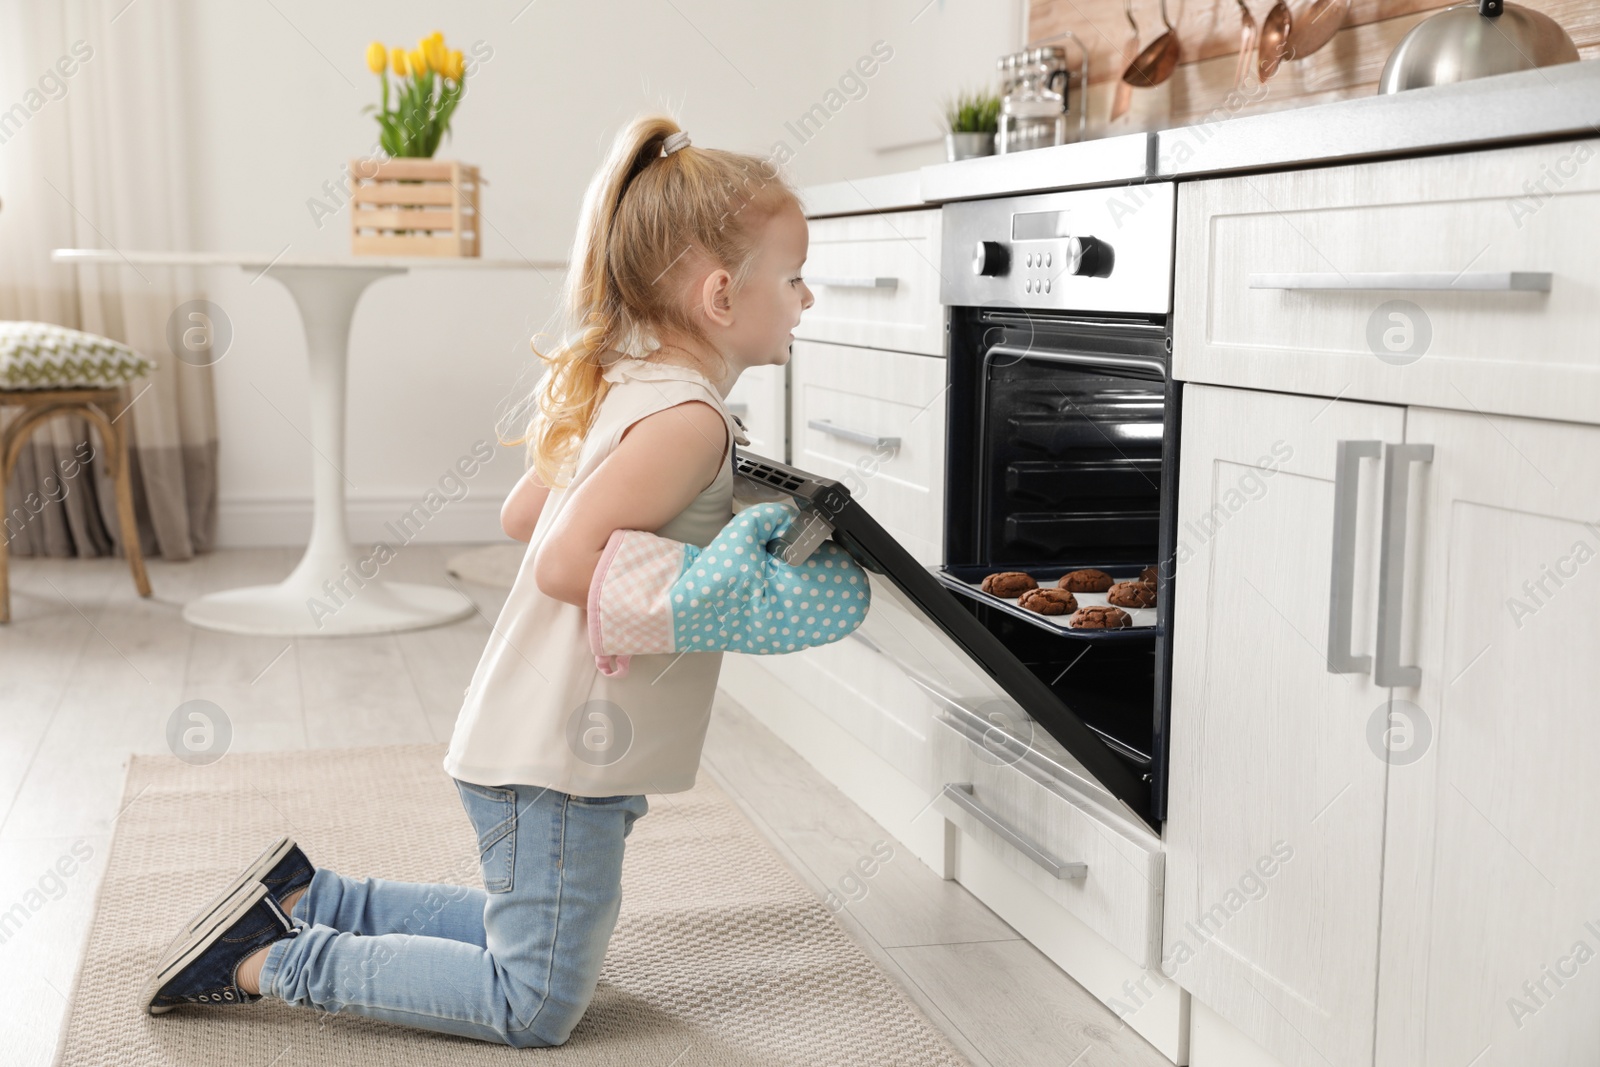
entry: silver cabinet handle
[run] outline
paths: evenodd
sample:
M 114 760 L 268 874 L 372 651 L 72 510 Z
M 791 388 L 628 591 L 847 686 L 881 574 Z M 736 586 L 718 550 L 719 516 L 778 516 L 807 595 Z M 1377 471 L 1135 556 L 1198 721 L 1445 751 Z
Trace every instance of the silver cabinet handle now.
M 894 277 L 817 276 L 804 276 L 803 281 L 809 286 L 823 286 L 837 288 L 881 288 L 893 290 L 898 287 L 898 278 Z
M 883 648 L 864 634 L 858 629 L 850 631 L 846 636 L 853 639 L 862 644 L 873 652 L 882 655 L 886 655 Z
M 898 436 L 887 437 L 837 426 L 828 420 L 810 419 L 806 422 L 808 427 L 838 438 L 870 446 L 875 448 L 879 447 L 900 448 L 901 440 Z
M 1337 444 L 1334 486 L 1334 508 L 1329 620 L 1326 656 L 1329 673 L 1368 673 L 1372 666 L 1371 656 L 1354 654 L 1352 647 L 1356 520 L 1359 492 L 1360 459 L 1377 458 L 1381 452 L 1382 442 L 1375 440 L 1339 440 Z
M 1379 569 L 1379 610 L 1376 629 L 1376 658 L 1373 677 L 1379 687 L 1414 687 L 1420 684 L 1421 671 L 1419 667 L 1399 664 L 1404 585 L 1404 560 L 1406 544 L 1406 516 L 1409 492 L 1409 464 L 1413 462 L 1432 462 L 1433 444 L 1386 444 L 1384 458 L 1384 503 L 1381 526 L 1381 549 Z
M 1367 290 L 1526 291 L 1550 292 L 1552 282 L 1552 272 L 1491 271 L 1467 272 L 1331 272 L 1251 273 L 1249 277 L 1249 288 L 1301 290 Z
M 1065 880 L 1083 879 L 1087 873 L 1087 864 L 1080 861 L 1060 861 L 1031 843 L 974 799 L 972 783 L 947 783 L 943 788 L 939 801 L 953 806 L 973 817 L 1055 878 Z

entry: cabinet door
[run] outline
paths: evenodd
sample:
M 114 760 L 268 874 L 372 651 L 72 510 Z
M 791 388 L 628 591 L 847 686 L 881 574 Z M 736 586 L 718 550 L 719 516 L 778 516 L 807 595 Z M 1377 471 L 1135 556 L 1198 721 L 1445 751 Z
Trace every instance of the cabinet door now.
M 1327 663 L 1337 444 L 1342 440 L 1401 441 L 1404 408 L 1199 385 L 1184 386 L 1173 613 L 1174 634 L 1163 971 L 1287 1066 L 1345 1067 L 1371 1063 L 1383 834 L 1385 762 L 1367 742 L 1368 723 L 1385 710 L 1388 694 L 1365 673 L 1330 674 Z M 1379 514 L 1379 463 L 1359 460 L 1354 528 L 1353 649 L 1372 649 Z
M 947 360 L 941 358 L 796 339 L 791 349 L 791 452 L 794 466 L 840 481 L 919 563 L 942 564 Z
M 727 407 L 744 424 L 750 443 L 741 449 L 750 453 L 787 462 L 787 364 L 748 368 L 742 373 L 726 399 Z
M 1421 667 L 1416 688 L 1396 688 L 1394 725 L 1409 741 L 1390 766 L 1377 1062 L 1387 1067 L 1593 1064 L 1600 1037 L 1600 782 L 1594 763 L 1600 748 L 1600 485 L 1600 427 L 1414 408 L 1407 415 L 1407 441 L 1433 445 L 1432 461 L 1411 469 L 1412 530 L 1401 628 L 1403 662 Z
M 922 783 L 930 779 L 930 734 L 936 711 L 935 702 L 894 664 L 874 649 L 867 624 L 844 640 L 784 655 L 762 657 L 762 666 L 912 782 Z
M 1179 195 L 1172 373 L 1181 380 L 1527 417 L 1600 421 L 1600 300 L 1596 300 L 1596 233 L 1600 228 L 1600 168 L 1586 165 L 1600 150 L 1600 139 L 1569 141 L 1238 176 L 1183 184 Z
M 795 333 L 800 338 L 940 356 L 946 352 L 944 309 L 940 302 L 941 212 L 938 208 L 913 211 L 889 212 L 811 220 L 808 256 L 803 273 L 816 302 L 802 317 Z

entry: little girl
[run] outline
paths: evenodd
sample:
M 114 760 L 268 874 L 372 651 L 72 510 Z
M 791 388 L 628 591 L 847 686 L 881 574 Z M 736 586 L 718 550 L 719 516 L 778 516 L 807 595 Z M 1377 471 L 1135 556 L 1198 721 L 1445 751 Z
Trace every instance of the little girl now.
M 562 1045 L 588 1006 L 618 913 L 624 839 L 647 808 L 645 794 L 685 791 L 694 784 L 721 661 L 720 651 L 635 656 L 625 675 L 600 673 L 587 631 L 586 605 L 594 572 L 613 530 L 640 530 L 703 547 L 732 519 L 732 445 L 746 442 L 723 401 L 744 369 L 786 363 L 793 329 L 813 299 L 799 274 L 809 246 L 806 222 L 796 192 L 762 158 L 693 146 L 672 119 L 640 117 L 622 132 L 587 191 L 564 294 L 570 342 L 548 357 L 527 436 L 532 464 L 501 510 L 505 531 L 530 545 L 466 695 L 444 762 L 477 834 L 484 890 L 352 877 L 314 866 L 288 838 L 273 846 L 177 937 L 150 984 L 149 1011 L 158 1015 L 182 1003 L 249 1003 L 263 996 L 521 1047 Z

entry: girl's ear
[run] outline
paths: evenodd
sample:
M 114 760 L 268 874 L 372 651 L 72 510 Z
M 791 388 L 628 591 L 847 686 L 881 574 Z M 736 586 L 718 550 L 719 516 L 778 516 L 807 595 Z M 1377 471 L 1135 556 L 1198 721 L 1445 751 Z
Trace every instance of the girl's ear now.
M 731 275 L 724 269 L 718 268 L 707 275 L 702 287 L 702 309 L 712 322 L 725 326 L 733 324 L 731 293 Z

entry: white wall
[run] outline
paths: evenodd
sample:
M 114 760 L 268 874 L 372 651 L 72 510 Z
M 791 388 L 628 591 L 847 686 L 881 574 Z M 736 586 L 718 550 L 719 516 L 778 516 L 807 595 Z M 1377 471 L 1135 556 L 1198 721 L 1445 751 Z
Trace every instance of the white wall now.
M 1021 24 L 1019 0 L 906 0 L 749 3 L 736 0 L 521 0 L 449 6 L 412 0 L 339 4 L 306 0 L 228 5 L 185 0 L 189 93 L 185 114 L 151 119 L 190 123 L 196 243 L 202 249 L 338 254 L 348 251 L 347 214 L 313 220 L 312 199 L 334 204 L 347 159 L 371 149 L 377 126 L 360 108 L 377 100 L 377 86 L 362 57 L 369 39 L 408 45 L 435 28 L 465 52 L 476 42 L 493 51 L 474 75 L 439 157 L 476 162 L 485 178 L 483 256 L 562 260 L 570 248 L 582 191 L 617 128 L 643 108 L 674 111 L 697 144 L 770 154 L 781 139 L 794 151 L 787 172 L 799 186 L 906 169 L 941 159 L 937 103 L 952 90 L 990 78 L 996 55 L 1014 45 Z M 492 440 L 497 416 L 532 386 L 531 335 L 551 325 L 558 273 L 418 273 L 380 281 L 363 297 L 352 328 L 348 439 L 343 465 L 354 537 L 376 540 L 384 523 L 415 504 L 479 440 Z M 208 294 L 233 320 L 234 346 L 216 367 L 221 431 L 221 544 L 303 544 L 308 535 L 311 452 L 304 347 L 294 303 L 276 282 L 218 269 L 207 273 Z M 432 540 L 500 540 L 498 505 L 522 471 L 521 448 L 500 448 L 466 495 L 439 513 L 422 536 Z M 802 144 L 786 124 L 820 102 L 877 39 L 896 52 L 817 134 Z

